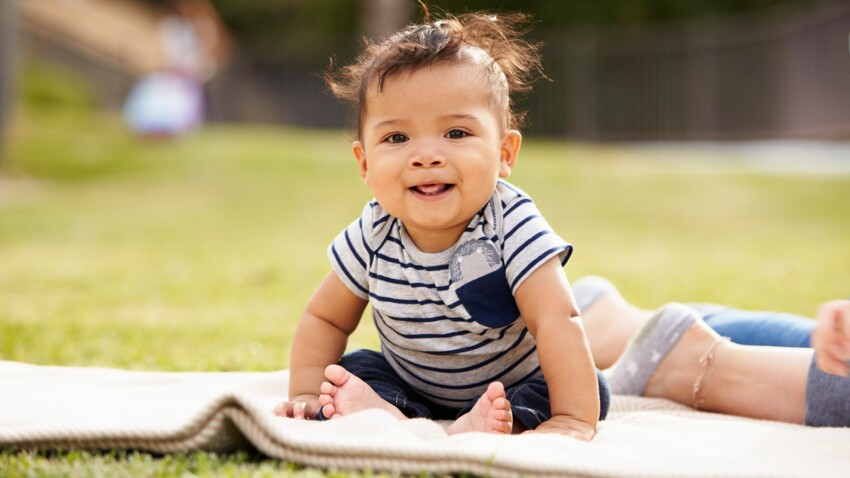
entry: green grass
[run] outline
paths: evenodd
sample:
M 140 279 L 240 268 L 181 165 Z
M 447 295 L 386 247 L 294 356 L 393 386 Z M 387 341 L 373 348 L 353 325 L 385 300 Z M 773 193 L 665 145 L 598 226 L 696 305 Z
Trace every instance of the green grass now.
M 265 127 L 212 127 L 175 142 L 145 142 L 128 135 L 117 117 L 81 114 L 19 116 L 8 138 L 0 183 L 0 359 L 42 364 L 119 367 L 140 370 L 275 370 L 287 367 L 289 346 L 301 309 L 328 268 L 325 250 L 332 237 L 357 216 L 370 195 L 359 179 L 345 133 Z M 532 194 L 552 225 L 577 248 L 566 270 L 571 279 L 594 272 L 613 279 L 631 301 L 648 308 L 669 301 L 710 301 L 811 315 L 817 302 L 850 294 L 850 177 L 770 175 L 739 170 L 696 173 L 627 148 L 527 140 L 512 181 Z M 39 453 L 7 451 L 0 454 L 0 473 L 15 476 L 72 475 L 310 475 L 318 472 L 242 454 L 219 456 L 205 453 L 160 457 L 139 453 Z M 377 338 L 366 319 L 350 342 L 350 348 L 377 347 Z
M 156 457 L 146 453 L 117 451 L 105 453 L 96 453 L 84 451 L 54 452 L 25 452 L 1 451 L 0 456 L 0 475 L 7 476 L 33 477 L 54 476 L 96 477 L 181 476 L 204 476 L 303 477 L 301 478 L 335 476 L 326 474 L 319 470 L 302 469 L 292 464 L 270 460 L 244 453 L 221 455 L 206 453 L 179 454 Z

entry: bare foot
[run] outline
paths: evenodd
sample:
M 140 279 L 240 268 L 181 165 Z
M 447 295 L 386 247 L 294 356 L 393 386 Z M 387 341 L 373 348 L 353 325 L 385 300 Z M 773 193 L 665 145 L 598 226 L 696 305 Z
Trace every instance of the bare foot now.
M 512 429 L 513 421 L 510 403 L 507 399 L 504 387 L 501 382 L 492 382 L 470 411 L 453 422 L 445 431 L 450 435 L 466 432 L 476 431 L 489 433 L 510 434 Z
M 677 343 L 660 363 L 648 382 L 643 396 L 666 398 L 688 405 L 694 405 L 694 385 L 699 380 L 703 367 L 700 362 L 704 355 L 714 347 L 721 337 L 701 320 L 696 322 L 686 331 L 682 335 Z M 714 355 L 722 354 L 728 343 L 720 342 L 714 349 Z M 709 380 L 713 367 L 709 366 L 703 378 L 703 384 Z
M 365 382 L 338 365 L 330 365 L 325 370 L 325 375 L 328 381 L 323 382 L 320 388 L 321 393 L 318 399 L 322 406 L 321 412 L 328 419 L 338 418 L 359 411 L 369 409 L 379 409 L 387 411 L 397 418 L 406 419 L 399 409 L 382 398 Z

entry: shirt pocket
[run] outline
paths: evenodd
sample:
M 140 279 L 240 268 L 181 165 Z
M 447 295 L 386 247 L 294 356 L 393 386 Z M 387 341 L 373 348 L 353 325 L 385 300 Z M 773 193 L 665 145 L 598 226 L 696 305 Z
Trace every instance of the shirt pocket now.
M 459 299 L 473 320 L 478 323 L 490 328 L 500 328 L 508 325 L 519 319 L 520 313 L 507 281 L 504 266 L 499 268 L 480 277 L 474 279 L 459 287 L 456 292 Z

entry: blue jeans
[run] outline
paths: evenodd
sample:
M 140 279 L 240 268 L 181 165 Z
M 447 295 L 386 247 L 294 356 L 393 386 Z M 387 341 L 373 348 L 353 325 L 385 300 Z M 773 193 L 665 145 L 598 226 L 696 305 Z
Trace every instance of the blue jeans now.
M 811 334 L 816 324 L 814 320 L 804 317 L 786 313 L 742 310 L 720 305 L 696 303 L 688 305 L 698 311 L 702 316 L 705 322 L 721 336 L 729 337 L 732 342 L 745 345 L 775 346 L 790 347 L 810 347 L 810 340 Z
M 340 361 L 340 365 L 359 378 L 363 380 L 382 398 L 395 406 L 408 418 L 423 418 L 447 420 L 454 420 L 470 411 L 478 399 L 471 402 L 461 409 L 456 409 L 440 405 L 432 402 L 418 393 L 397 375 L 382 354 L 369 350 L 359 350 L 344 355 Z M 506 389 L 507 397 L 511 404 L 514 419 L 528 429 L 533 429 L 551 417 L 548 388 L 543 377 L 537 377 L 510 387 Z M 606 379 L 597 371 L 600 400 L 600 420 L 606 418 L 610 403 L 611 395 Z

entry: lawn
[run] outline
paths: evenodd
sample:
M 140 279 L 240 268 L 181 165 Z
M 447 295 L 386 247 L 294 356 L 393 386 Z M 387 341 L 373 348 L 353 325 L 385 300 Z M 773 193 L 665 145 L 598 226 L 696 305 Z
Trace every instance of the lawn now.
M 128 134 L 117 117 L 98 114 L 43 114 L 17 117 L 0 168 L 0 359 L 42 364 L 115 367 L 139 370 L 266 371 L 285 368 L 295 324 L 314 287 L 329 270 L 325 250 L 334 235 L 355 218 L 370 195 L 359 179 L 346 132 L 251 126 L 211 126 L 178 141 L 141 141 Z M 530 193 L 556 230 L 577 248 L 565 271 L 572 279 L 590 273 L 608 276 L 639 306 L 653 307 L 668 301 L 710 301 L 810 315 L 818 302 L 850 294 L 850 176 L 759 174 L 708 158 L 691 158 L 686 150 L 675 163 L 632 148 L 527 139 L 512 181 Z M 200 474 L 313 476 L 322 473 L 243 454 L 220 456 L 202 453 L 159 458 L 141 453 L 39 453 L 7 451 L 0 453 L 0 475 L 166 475 Z M 366 319 L 350 341 L 350 348 L 377 347 L 375 331 Z

